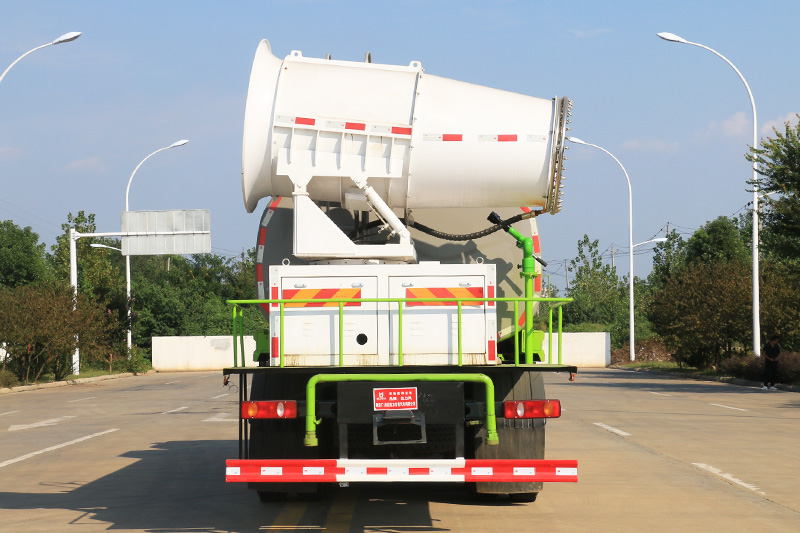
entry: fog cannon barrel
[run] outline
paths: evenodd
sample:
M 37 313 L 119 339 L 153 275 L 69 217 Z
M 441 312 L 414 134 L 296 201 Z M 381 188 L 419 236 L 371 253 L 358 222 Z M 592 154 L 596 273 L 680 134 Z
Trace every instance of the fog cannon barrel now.
M 560 211 L 561 176 L 566 125 L 569 121 L 571 102 L 566 98 L 541 99 L 426 74 L 418 60 L 402 66 L 308 58 L 295 50 L 282 60 L 274 56 L 266 39 L 257 47 L 248 90 L 244 126 L 242 181 L 246 210 L 252 213 L 261 197 L 307 194 L 316 202 L 338 202 L 346 208 L 359 209 L 364 199 L 354 182 L 365 179 L 392 209 L 458 207 L 540 207 L 552 213 Z

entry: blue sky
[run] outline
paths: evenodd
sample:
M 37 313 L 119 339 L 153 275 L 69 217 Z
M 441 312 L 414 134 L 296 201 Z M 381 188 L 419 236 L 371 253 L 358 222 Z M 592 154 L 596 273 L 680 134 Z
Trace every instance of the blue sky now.
M 569 2 L 517 1 L 340 2 L 334 1 L 109 1 L 51 2 L 32 0 L 4 0 L 0 7 L 0 71 L 25 52 L 70 31 L 84 32 L 78 40 L 38 51 L 19 62 L 0 84 L 0 218 L 33 228 L 50 247 L 70 212 L 96 213 L 98 231 L 118 231 L 128 178 L 138 162 L 153 151 L 185 137 L 190 144 L 155 155 L 137 173 L 130 192 L 131 210 L 209 208 L 212 216 L 212 252 L 233 257 L 254 246 L 261 207 L 247 215 L 242 204 L 240 181 L 242 121 L 251 63 L 259 39 L 269 38 L 274 53 L 281 58 L 296 48 L 308 56 L 361 61 L 368 50 L 376 63 L 405 64 L 418 59 L 428 73 L 543 98 L 568 95 L 575 103 L 571 135 L 606 148 L 623 162 L 633 183 L 635 243 L 663 235 L 667 224 L 687 235 L 713 217 L 741 213 L 752 196 L 747 190 L 752 167 L 743 157 L 753 139 L 749 97 L 735 72 L 719 58 L 701 48 L 662 41 L 655 33 L 665 31 L 708 46 L 727 56 L 748 80 L 755 98 L 760 137 L 800 112 L 800 50 L 796 39 L 800 8 L 797 1 L 573 1 Z M 617 260 L 618 272 L 627 275 L 628 195 L 624 175 L 613 160 L 598 150 L 574 145 L 569 149 L 563 212 L 539 217 L 543 249 L 554 284 L 564 287 L 564 268 L 558 261 L 576 256 L 576 242 L 585 234 L 600 241 L 600 250 L 623 249 Z M 640 277 L 649 273 L 652 253 L 636 256 L 635 271 Z

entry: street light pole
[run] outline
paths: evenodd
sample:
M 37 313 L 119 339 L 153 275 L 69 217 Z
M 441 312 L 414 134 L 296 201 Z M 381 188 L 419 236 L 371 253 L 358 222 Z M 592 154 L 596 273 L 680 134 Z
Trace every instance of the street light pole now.
M 126 277 L 127 311 L 128 330 L 127 331 L 127 345 L 129 352 L 132 348 L 131 306 L 131 284 L 130 261 L 130 255 L 125 255 Z M 127 184 L 125 199 L 125 211 L 129 212 L 129 194 L 130 188 L 133 178 L 138 170 L 144 162 L 154 155 L 162 151 L 187 144 L 189 141 L 184 139 L 176 142 L 168 146 L 159 149 L 146 156 L 135 168 L 131 175 Z
M 72 41 L 78 38 L 81 34 L 81 32 L 70 32 L 63 35 L 52 42 L 39 46 L 28 51 L 11 63 L 0 76 L 0 83 L 11 68 L 22 59 L 28 55 L 36 51 L 49 46 Z
M 758 248 L 759 244 L 758 213 L 758 167 L 757 160 L 753 160 L 753 214 L 752 243 L 752 264 L 753 320 L 753 347 L 755 356 L 760 356 L 761 347 L 760 334 L 760 293 L 759 270 L 759 255 Z M 756 108 L 751 90 L 745 78 L 734 64 L 716 50 L 701 44 L 689 41 L 672 33 L 662 32 L 656 36 L 668 41 L 696 46 L 709 51 L 725 61 L 737 74 L 745 86 L 751 103 L 753 118 L 753 148 L 757 148 L 758 144 L 757 129 L 757 119 Z
M 634 278 L 633 255 L 634 246 L 633 241 L 632 192 L 631 183 L 627 172 L 625 168 L 619 160 L 615 156 L 605 149 L 597 145 L 589 143 L 575 137 L 567 137 L 567 140 L 574 143 L 590 146 L 598 149 L 604 152 L 615 160 L 622 170 L 627 181 L 629 196 L 629 316 L 630 330 L 629 334 L 630 352 L 630 361 L 635 361 L 635 348 L 634 343 L 635 339 L 634 328 Z

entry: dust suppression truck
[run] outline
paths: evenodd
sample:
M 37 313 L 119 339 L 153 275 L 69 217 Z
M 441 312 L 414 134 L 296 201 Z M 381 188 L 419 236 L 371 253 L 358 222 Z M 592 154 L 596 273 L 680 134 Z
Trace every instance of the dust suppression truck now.
M 234 366 L 224 369 L 225 379 L 239 380 L 239 458 L 226 460 L 226 482 L 246 482 L 264 502 L 294 492 L 317 492 L 326 484 L 368 482 L 460 482 L 481 493 L 510 495 L 514 501 L 534 501 L 544 482 L 577 482 L 576 460 L 545 458 L 545 422 L 561 415 L 561 403 L 545 394 L 543 374 L 557 372 L 572 380 L 577 368 L 561 363 L 560 306 L 569 300 L 542 297 L 541 253 L 535 217 L 560 211 L 565 132 L 572 106 L 567 98 L 541 99 L 429 75 L 418 60 L 399 65 L 346 61 L 305 57 L 299 50 L 277 59 L 264 39 L 256 50 L 246 102 L 242 166 L 243 201 L 250 213 L 265 199 L 257 235 L 256 280 L 258 299 L 232 301 L 234 329 Z M 256 333 L 255 365 L 245 366 L 243 317 L 246 306 L 259 306 L 269 326 Z

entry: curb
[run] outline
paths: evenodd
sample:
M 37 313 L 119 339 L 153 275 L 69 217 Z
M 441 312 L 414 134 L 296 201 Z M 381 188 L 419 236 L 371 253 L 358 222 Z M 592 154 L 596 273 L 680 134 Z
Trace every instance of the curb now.
M 20 386 L 9 388 L 0 388 L 0 395 L 18 392 L 22 392 L 73 385 L 77 385 L 82 384 L 121 378 L 133 377 L 137 375 L 133 373 L 122 373 L 120 374 L 115 374 L 99 376 L 87 378 L 83 378 L 45 383 Z
M 626 368 L 611 364 L 609 368 L 627 371 L 649 373 L 675 379 L 689 379 L 698 381 L 719 382 L 734 385 L 756 388 L 760 388 L 762 384 L 758 382 L 726 376 L 704 376 L 680 373 L 664 370 L 645 368 Z M 787 392 L 800 392 L 800 386 L 796 386 L 780 384 L 776 384 L 776 389 Z

